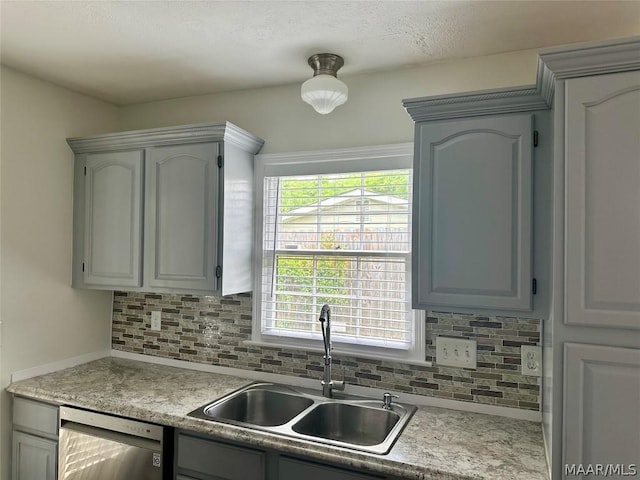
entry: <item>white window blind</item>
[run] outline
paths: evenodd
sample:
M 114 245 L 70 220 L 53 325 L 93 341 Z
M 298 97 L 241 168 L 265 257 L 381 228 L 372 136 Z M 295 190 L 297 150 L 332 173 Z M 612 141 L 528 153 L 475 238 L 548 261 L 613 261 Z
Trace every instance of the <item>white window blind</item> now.
M 410 279 L 411 169 L 319 175 L 264 177 L 261 314 L 262 334 L 292 337 L 317 338 L 320 334 L 319 314 L 321 306 L 326 303 L 330 305 L 332 314 L 332 336 L 335 341 L 391 348 L 408 349 L 411 342 L 412 328 L 412 312 L 410 306 Z

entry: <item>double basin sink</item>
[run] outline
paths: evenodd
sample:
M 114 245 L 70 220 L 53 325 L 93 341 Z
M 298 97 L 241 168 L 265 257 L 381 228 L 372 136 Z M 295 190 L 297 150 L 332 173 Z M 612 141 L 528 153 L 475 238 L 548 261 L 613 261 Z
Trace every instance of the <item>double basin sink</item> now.
M 388 409 L 382 408 L 384 401 L 340 394 L 333 398 L 325 398 L 316 391 L 269 383 L 254 383 L 189 413 L 191 417 L 222 422 L 314 442 L 323 443 L 378 454 L 387 454 L 415 411 L 415 406 L 397 403 L 392 403 Z

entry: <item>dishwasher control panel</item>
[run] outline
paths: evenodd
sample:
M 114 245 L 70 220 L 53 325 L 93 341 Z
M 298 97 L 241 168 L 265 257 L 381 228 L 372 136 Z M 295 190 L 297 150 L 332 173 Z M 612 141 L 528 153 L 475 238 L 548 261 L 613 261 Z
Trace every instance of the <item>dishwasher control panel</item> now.
M 156 425 L 138 421 L 75 408 L 62 406 L 60 409 L 60 424 L 61 428 L 66 422 L 73 422 L 107 430 L 145 438 L 162 442 L 163 438 L 163 427 Z

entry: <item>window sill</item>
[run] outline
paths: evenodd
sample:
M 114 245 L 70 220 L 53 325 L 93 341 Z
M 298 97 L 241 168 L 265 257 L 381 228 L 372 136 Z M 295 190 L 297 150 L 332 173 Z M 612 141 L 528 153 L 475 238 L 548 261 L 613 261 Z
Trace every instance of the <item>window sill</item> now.
M 359 352 L 351 350 L 346 350 L 339 347 L 335 347 L 332 351 L 331 355 L 335 357 L 353 357 L 366 359 L 379 360 L 404 364 L 432 367 L 433 362 L 380 354 L 374 354 L 367 352 Z M 292 350 L 296 350 L 324 354 L 323 348 L 300 346 L 283 343 L 270 342 L 251 340 L 246 340 L 241 343 L 246 345 L 273 348 L 278 348 Z

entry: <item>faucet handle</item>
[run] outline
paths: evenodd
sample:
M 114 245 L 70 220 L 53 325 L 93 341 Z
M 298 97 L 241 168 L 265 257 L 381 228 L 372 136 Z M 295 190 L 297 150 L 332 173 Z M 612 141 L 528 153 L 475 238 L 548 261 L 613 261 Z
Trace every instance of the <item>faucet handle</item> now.
M 346 384 L 344 380 L 345 376 L 345 368 L 346 367 L 342 366 L 342 380 L 332 380 L 333 388 L 335 390 L 337 390 L 341 391 L 345 390 Z
M 383 403 L 382 408 L 386 410 L 392 410 L 392 404 L 394 397 L 396 400 L 400 396 L 387 392 L 383 394 Z

